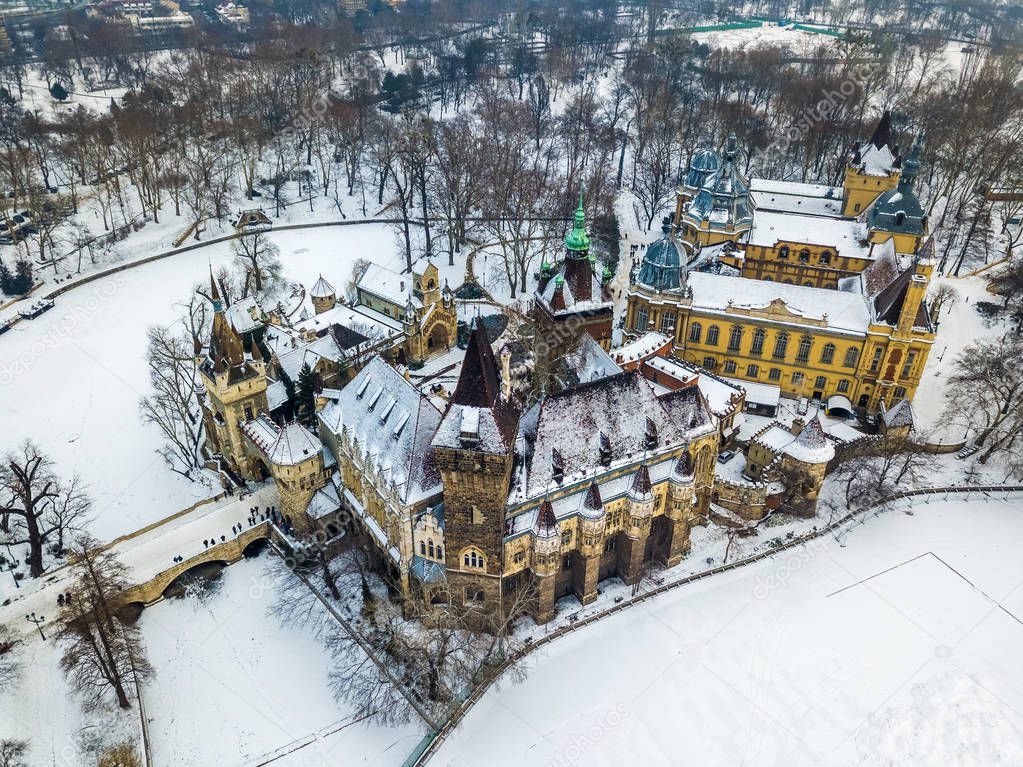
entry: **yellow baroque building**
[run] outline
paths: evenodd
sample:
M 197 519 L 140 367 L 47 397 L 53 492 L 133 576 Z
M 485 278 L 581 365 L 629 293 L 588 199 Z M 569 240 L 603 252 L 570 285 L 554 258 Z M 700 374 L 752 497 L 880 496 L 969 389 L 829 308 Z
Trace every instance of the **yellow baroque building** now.
M 696 153 L 680 193 L 675 225 L 665 224 L 663 237 L 649 246 L 631 277 L 623 328 L 632 338 L 652 330 L 673 338 L 676 355 L 724 376 L 778 387 L 782 396 L 817 400 L 834 409 L 873 413 L 915 394 L 935 333 L 924 299 L 934 265 L 926 215 L 912 189 L 919 165 L 919 143 L 903 163 L 892 144 L 886 114 L 869 142 L 855 149 L 847 162 L 844 188 L 764 180 L 747 181 L 735 165 L 738 149 L 733 135 L 728 138 L 722 160 L 707 149 Z

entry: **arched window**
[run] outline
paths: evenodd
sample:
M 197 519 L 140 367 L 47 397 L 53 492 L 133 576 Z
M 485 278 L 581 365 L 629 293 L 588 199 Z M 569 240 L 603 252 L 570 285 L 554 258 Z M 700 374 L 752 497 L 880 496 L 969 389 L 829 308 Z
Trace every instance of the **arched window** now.
M 436 555 L 438 559 L 443 559 L 443 546 L 438 545 L 436 550 L 437 554 Z
M 425 556 L 426 554 L 426 545 L 425 543 L 421 541 L 420 544 L 421 551 L 421 555 Z
M 776 338 L 773 353 L 773 357 L 777 359 L 784 359 L 787 353 L 788 333 L 784 332 L 780 332 Z
M 485 558 L 481 551 L 473 547 L 465 549 L 462 553 L 462 560 L 464 568 L 481 570 L 485 568 Z
M 809 336 L 803 336 L 800 340 L 797 352 L 796 361 L 802 363 L 806 363 L 809 359 L 812 343 L 812 338 Z
M 843 364 L 846 367 L 855 368 L 858 361 L 858 353 L 859 351 L 857 347 L 849 347 L 846 352 Z
M 647 306 L 640 306 L 636 312 L 635 327 L 636 330 L 645 331 L 648 327 L 648 322 L 649 316 Z
M 701 324 L 697 322 L 693 322 L 690 326 L 689 342 L 698 343 L 701 341 L 702 333 L 702 328 Z
M 734 326 L 731 330 L 729 339 L 728 348 L 729 351 L 740 351 L 743 333 L 743 328 L 740 326 Z
M 434 544 L 431 538 L 428 543 L 429 556 L 432 558 L 436 555 L 435 554 Z
M 787 259 L 789 255 L 789 249 L 787 245 L 780 247 L 778 252 L 779 258 L 783 259 Z
M 757 356 L 762 355 L 766 337 L 765 331 L 759 328 L 754 331 L 750 352 L 751 355 Z
M 711 325 L 708 330 L 706 343 L 711 346 L 715 346 L 718 344 L 719 336 L 719 328 L 715 325 Z
M 835 353 L 836 349 L 835 345 L 831 343 L 827 343 L 823 348 L 821 352 L 820 363 L 829 365 L 833 363 Z
M 802 249 L 799 254 L 799 261 L 804 263 L 809 262 L 810 258 L 810 253 L 808 249 Z
M 831 253 L 826 250 L 821 253 L 820 258 L 820 264 L 829 264 L 831 259 Z

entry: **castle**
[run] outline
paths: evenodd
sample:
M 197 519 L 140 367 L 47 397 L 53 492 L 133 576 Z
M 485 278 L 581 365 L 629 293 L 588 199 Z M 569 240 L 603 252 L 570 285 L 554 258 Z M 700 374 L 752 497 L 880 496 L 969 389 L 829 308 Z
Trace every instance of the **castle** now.
M 342 524 L 361 535 L 394 593 L 413 612 L 446 602 L 486 617 L 528 612 L 541 622 L 553 617 L 558 599 L 571 596 L 586 605 L 597 598 L 599 582 L 614 576 L 635 585 L 657 564 L 674 566 L 690 551 L 693 528 L 710 523 L 746 528 L 794 496 L 802 502 L 794 513 L 811 513 L 825 475 L 842 442 L 863 436 L 846 425 L 844 433 L 812 413 L 784 422 L 775 419 L 782 399 L 819 401 L 825 413 L 878 412 L 882 428 L 903 433 L 912 427 L 911 397 L 935 334 L 923 299 L 932 266 L 926 219 L 912 191 L 920 146 L 902 161 L 891 142 L 885 117 L 872 139 L 848 157 L 845 189 L 748 180 L 737 170 L 738 144 L 731 136 L 721 158 L 709 150 L 696 153 L 679 195 L 678 213 L 632 271 L 616 348 L 611 273 L 591 251 L 582 200 L 565 241 L 564 257 L 540 266 L 532 313 L 536 336 L 529 353 L 488 335 L 484 321 L 472 320 L 457 382 L 451 392 L 413 385 L 406 365 L 446 351 L 457 333 L 453 298 L 431 265 L 407 277 L 372 266 L 358 283 L 356 304 L 338 304 L 332 287 L 321 278 L 309 293 L 317 315 L 292 327 L 269 319 L 248 328 L 258 309 L 232 318 L 215 297 L 212 339 L 200 359 L 209 440 L 230 470 L 249 480 L 272 476 L 281 490 L 283 510 L 298 531 L 319 524 Z M 299 425 L 284 414 L 278 379 L 300 362 L 321 377 L 314 428 Z M 737 456 L 731 447 L 744 420 L 754 413 L 763 419 Z
M 894 145 L 886 112 L 869 142 L 854 148 L 846 163 L 843 188 L 745 178 L 738 168 L 738 147 L 734 135 L 728 137 L 722 157 L 709 150 L 696 151 L 680 191 L 674 223 L 665 223 L 663 238 L 648 247 L 630 285 L 624 331 L 633 338 L 653 330 L 671 338 L 676 355 L 733 379 L 776 388 L 781 395 L 826 403 L 829 410 L 873 412 L 913 397 L 934 339 L 934 326 L 924 299 L 934 267 L 933 242 L 927 237 L 928 219 L 912 188 L 919 168 L 919 141 L 903 161 Z

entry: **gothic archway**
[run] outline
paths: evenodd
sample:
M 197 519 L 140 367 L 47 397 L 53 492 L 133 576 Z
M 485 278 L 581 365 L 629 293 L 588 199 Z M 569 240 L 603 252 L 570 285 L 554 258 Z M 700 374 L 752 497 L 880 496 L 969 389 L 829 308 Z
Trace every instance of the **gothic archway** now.
M 446 351 L 449 349 L 450 340 L 447 328 L 442 323 L 438 323 L 433 326 L 427 338 L 427 348 L 429 352 Z

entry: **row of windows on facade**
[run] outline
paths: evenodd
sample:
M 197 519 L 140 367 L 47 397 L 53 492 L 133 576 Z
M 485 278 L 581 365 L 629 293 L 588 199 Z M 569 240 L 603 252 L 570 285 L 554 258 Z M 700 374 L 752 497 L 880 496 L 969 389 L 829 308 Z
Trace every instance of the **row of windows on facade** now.
M 758 378 L 760 374 L 760 367 L 754 363 L 746 366 L 745 376 L 749 378 Z M 738 366 L 733 360 L 727 360 L 723 366 L 723 372 L 727 375 L 737 374 Z M 851 390 L 851 382 L 847 379 L 840 379 L 837 383 L 837 392 L 845 394 Z M 821 375 L 814 378 L 814 389 L 823 390 L 829 385 L 826 376 Z M 782 371 L 778 368 L 770 368 L 768 372 L 768 380 L 778 382 L 782 377 Z M 805 379 L 804 373 L 796 371 L 791 374 L 791 384 L 796 385 L 801 385 Z M 709 370 L 714 370 L 718 362 L 712 357 L 705 357 L 702 366 Z M 894 389 L 895 396 L 900 399 L 905 397 L 906 388 L 899 386 Z M 903 368 L 903 378 L 909 378 L 909 366 Z
M 798 260 L 802 263 L 809 263 L 811 256 L 809 249 L 802 249 L 798 254 Z M 831 263 L 832 254 L 828 251 L 823 251 L 818 258 L 820 264 L 827 265 Z M 778 259 L 787 260 L 790 255 L 790 250 L 788 246 L 781 246 L 778 250 Z
M 707 330 L 705 341 L 701 323 L 693 321 L 690 325 L 688 339 L 690 343 L 702 343 L 707 346 L 718 346 L 720 339 L 720 328 L 716 325 L 711 325 Z M 767 338 L 765 330 L 757 328 L 754 332 L 748 353 L 752 356 L 759 356 L 763 354 Z M 776 336 L 772 353 L 773 358 L 783 360 L 787 354 L 790 337 L 788 333 L 783 331 Z M 814 338 L 807 335 L 800 338 L 795 361 L 801 363 L 809 362 Z M 727 351 L 740 353 L 745 329 L 741 326 L 733 326 L 729 335 Z M 826 365 L 833 365 L 837 350 L 836 345 L 829 342 L 823 346 L 820 353 L 819 362 Z M 673 334 L 676 322 L 676 313 L 668 311 L 661 313 L 661 333 Z M 849 368 L 856 368 L 859 357 L 859 347 L 849 346 L 845 353 L 842 365 Z M 647 307 L 640 307 L 637 311 L 635 329 L 645 329 L 648 324 L 649 313 Z M 911 350 L 903 367 L 902 378 L 909 377 L 915 358 L 915 352 Z M 882 347 L 876 347 L 870 370 L 876 372 L 880 364 L 883 351 Z

